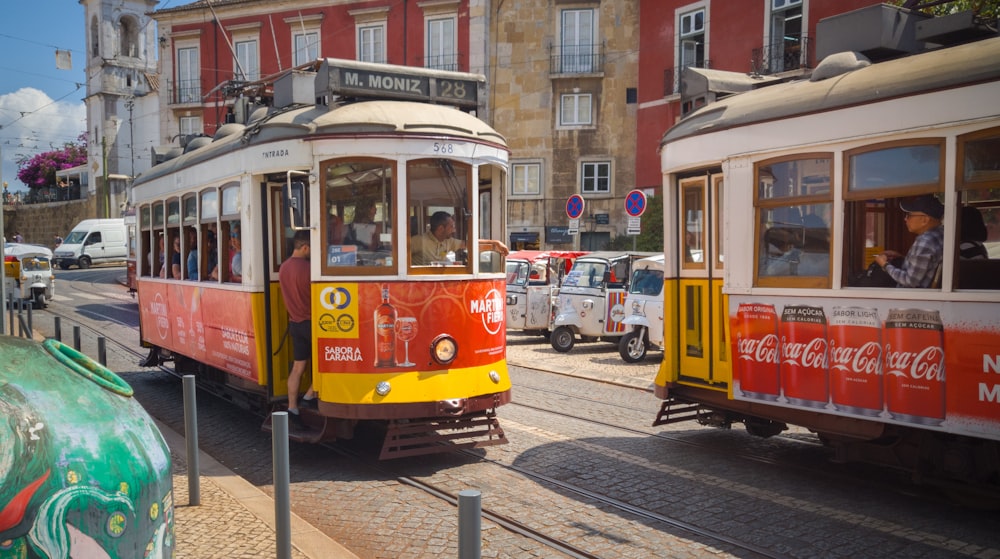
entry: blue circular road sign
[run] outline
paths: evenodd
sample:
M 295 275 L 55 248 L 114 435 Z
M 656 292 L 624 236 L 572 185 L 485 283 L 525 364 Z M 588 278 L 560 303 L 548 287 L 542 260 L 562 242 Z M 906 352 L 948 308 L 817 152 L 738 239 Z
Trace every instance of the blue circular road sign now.
M 646 195 L 642 190 L 634 189 L 627 194 L 624 202 L 626 213 L 632 217 L 638 217 L 642 215 L 646 209 L 647 203 Z
M 584 199 L 579 194 L 574 194 L 569 197 L 566 204 L 566 212 L 569 218 L 574 219 L 580 218 L 584 209 Z

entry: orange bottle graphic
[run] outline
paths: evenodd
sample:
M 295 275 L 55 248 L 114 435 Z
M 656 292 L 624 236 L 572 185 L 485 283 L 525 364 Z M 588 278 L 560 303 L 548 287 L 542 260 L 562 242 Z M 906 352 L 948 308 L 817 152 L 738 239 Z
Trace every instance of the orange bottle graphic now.
M 389 303 L 389 286 L 382 286 L 382 302 L 374 311 L 374 329 L 376 357 L 374 367 L 395 367 L 395 324 L 397 316 L 396 309 Z

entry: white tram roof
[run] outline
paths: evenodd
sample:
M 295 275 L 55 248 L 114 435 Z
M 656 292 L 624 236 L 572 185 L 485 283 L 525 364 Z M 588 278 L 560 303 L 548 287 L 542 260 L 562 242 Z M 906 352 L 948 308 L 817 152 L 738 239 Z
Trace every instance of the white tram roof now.
M 728 97 L 699 109 L 669 129 L 661 139 L 660 150 L 668 143 L 684 138 L 762 122 L 886 100 L 916 93 L 947 89 L 964 85 L 1000 80 L 1000 38 L 992 38 L 875 64 L 817 81 L 805 80 L 769 86 Z
M 333 135 L 393 134 L 412 135 L 446 135 L 507 147 L 506 139 L 488 124 L 473 115 L 449 106 L 406 101 L 372 100 L 328 108 L 324 106 L 310 106 L 284 111 L 274 111 L 257 121 L 251 121 L 246 127 L 229 125 L 220 127 L 220 133 L 225 129 L 228 134 L 217 134 L 215 139 L 197 138 L 206 142 L 196 149 L 191 149 L 177 157 L 156 165 L 136 178 L 134 185 L 138 186 L 181 169 L 251 146 L 289 139 L 303 139 Z

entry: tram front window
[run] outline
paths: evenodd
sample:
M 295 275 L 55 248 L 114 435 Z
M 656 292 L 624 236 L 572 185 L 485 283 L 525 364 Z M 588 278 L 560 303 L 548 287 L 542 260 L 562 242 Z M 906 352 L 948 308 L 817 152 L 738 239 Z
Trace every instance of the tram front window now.
M 392 196 L 396 165 L 392 161 L 369 159 L 352 159 L 348 160 L 333 160 L 325 163 L 322 172 L 324 179 L 322 202 L 326 210 L 322 229 L 325 233 L 324 268 L 366 267 L 383 268 L 376 273 L 389 273 L 394 266 L 395 251 L 392 230 Z
M 443 159 L 411 161 L 407 167 L 407 205 L 411 228 L 408 249 L 411 266 L 437 268 L 469 268 L 468 252 L 471 224 L 471 215 L 466 202 L 471 199 L 471 167 L 454 161 Z

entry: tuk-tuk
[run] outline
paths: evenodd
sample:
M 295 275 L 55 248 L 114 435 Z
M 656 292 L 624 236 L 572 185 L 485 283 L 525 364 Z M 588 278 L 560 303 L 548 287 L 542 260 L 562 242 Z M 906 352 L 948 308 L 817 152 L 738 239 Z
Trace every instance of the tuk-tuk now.
M 650 346 L 663 347 L 664 329 L 664 254 L 660 254 L 635 261 L 625 303 L 627 315 L 622 322 L 625 326 L 626 332 L 619 341 L 619 353 L 624 361 L 631 363 L 643 360 Z
M 650 252 L 620 252 L 607 251 L 593 253 L 577 258 L 570 271 L 562 281 L 558 297 L 558 309 L 549 343 L 559 352 L 569 352 L 574 345 L 578 335 L 583 342 L 605 340 L 617 343 L 627 330 L 623 320 L 626 315 L 625 299 L 634 262 L 658 254 Z
M 547 336 L 551 328 L 559 286 L 562 279 L 570 270 L 575 259 L 587 253 L 572 251 L 525 251 L 514 251 L 506 257 L 506 296 L 507 318 L 506 329 L 538 333 Z
M 48 301 L 52 298 L 54 290 L 54 274 L 51 266 L 52 250 L 42 246 L 19 243 L 8 243 L 4 246 L 5 290 L 8 300 L 20 299 L 31 301 L 36 308 L 45 308 Z

